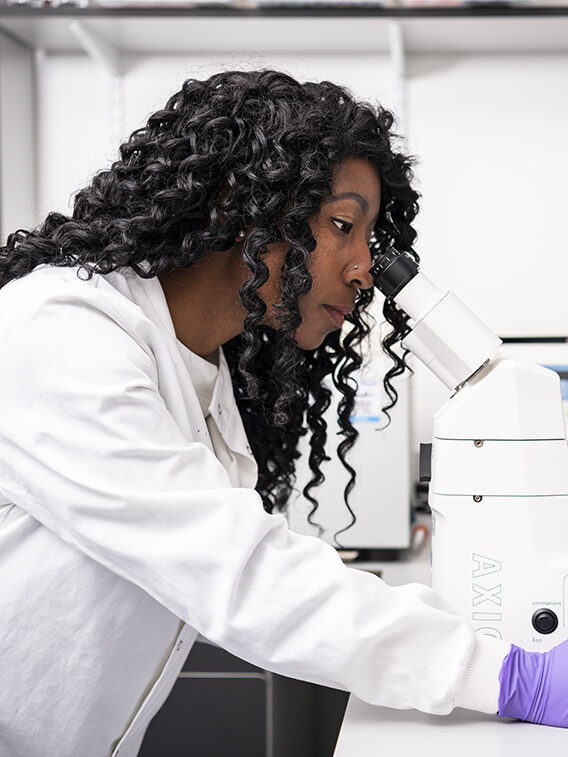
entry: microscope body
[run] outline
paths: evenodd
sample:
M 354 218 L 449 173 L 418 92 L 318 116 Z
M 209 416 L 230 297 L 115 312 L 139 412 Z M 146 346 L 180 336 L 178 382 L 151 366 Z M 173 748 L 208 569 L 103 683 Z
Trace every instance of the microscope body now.
M 523 361 L 495 358 L 484 365 L 434 416 L 429 504 L 432 511 L 432 587 L 445 598 L 453 609 L 467 620 L 476 632 L 501 638 L 534 651 L 546 651 L 568 637 L 568 454 L 559 376 L 549 369 Z
M 402 343 L 454 393 L 434 417 L 429 502 L 432 512 L 432 586 L 478 633 L 491 635 L 535 651 L 545 651 L 568 638 L 568 452 L 559 375 L 552 370 L 531 363 L 494 357 L 502 341 L 453 294 L 439 289 L 421 273 L 413 256 L 393 250 L 386 252 L 371 269 L 377 288 L 408 316 L 409 330 Z

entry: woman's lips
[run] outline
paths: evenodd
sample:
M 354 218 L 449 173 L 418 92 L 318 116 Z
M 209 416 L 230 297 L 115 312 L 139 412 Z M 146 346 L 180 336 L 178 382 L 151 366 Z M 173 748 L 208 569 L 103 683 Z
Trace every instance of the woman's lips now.
M 352 308 L 342 308 L 340 309 L 333 306 L 328 305 L 324 305 L 325 310 L 326 309 L 330 316 L 338 327 L 341 328 L 344 322 L 345 318 L 345 314 L 351 312 Z

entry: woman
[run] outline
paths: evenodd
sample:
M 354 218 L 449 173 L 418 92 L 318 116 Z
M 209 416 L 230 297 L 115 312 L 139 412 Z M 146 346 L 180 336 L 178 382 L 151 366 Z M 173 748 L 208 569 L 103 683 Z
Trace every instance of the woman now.
M 299 436 L 311 433 L 309 497 L 320 479 L 327 432 L 321 414 L 331 400 L 321 380 L 330 374 L 343 396 L 339 408 L 342 460 L 356 435 L 349 421 L 355 391 L 348 376 L 360 363 L 358 346 L 368 331 L 363 311 L 372 298 L 371 261 L 392 244 L 411 251 L 417 194 L 410 188 L 410 162 L 392 149 L 390 113 L 355 102 L 347 91 L 327 82 L 302 84 L 278 72 L 221 73 L 205 81 L 191 80 L 121 148 L 120 159 L 77 195 L 72 217 L 51 213 L 39 230 L 12 234 L 0 257 L 0 386 L 0 553 L 2 680 L 0 699 L 0 754 L 5 755 L 136 755 L 148 722 L 165 700 L 198 633 L 244 659 L 276 672 L 348 690 L 373 703 L 446 715 L 456 706 L 523 717 L 507 704 L 518 692 L 504 680 L 522 651 L 494 638 L 477 636 L 425 586 L 389 587 L 374 576 L 344 567 L 333 548 L 314 538 L 292 534 L 281 514 L 291 491 Z M 387 349 L 402 336 L 405 322 L 389 302 L 384 313 L 394 326 Z M 343 339 L 339 330 L 346 319 L 353 327 Z M 405 369 L 396 357 L 391 376 Z

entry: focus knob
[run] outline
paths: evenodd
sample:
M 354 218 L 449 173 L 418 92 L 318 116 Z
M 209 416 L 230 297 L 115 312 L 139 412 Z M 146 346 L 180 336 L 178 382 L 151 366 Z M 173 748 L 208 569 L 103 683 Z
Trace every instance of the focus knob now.
M 558 616 L 551 610 L 545 609 L 535 611 L 532 617 L 532 625 L 540 634 L 549 634 L 555 631 L 558 626 Z

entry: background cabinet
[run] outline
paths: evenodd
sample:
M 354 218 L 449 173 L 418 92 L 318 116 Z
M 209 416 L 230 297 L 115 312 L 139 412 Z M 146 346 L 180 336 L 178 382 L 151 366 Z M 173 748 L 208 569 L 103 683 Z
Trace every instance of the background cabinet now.
M 348 694 L 276 675 L 253 666 L 210 644 L 196 642 L 167 701 L 149 726 L 139 757 L 188 757 L 194 755 L 221 757 L 332 757 Z

